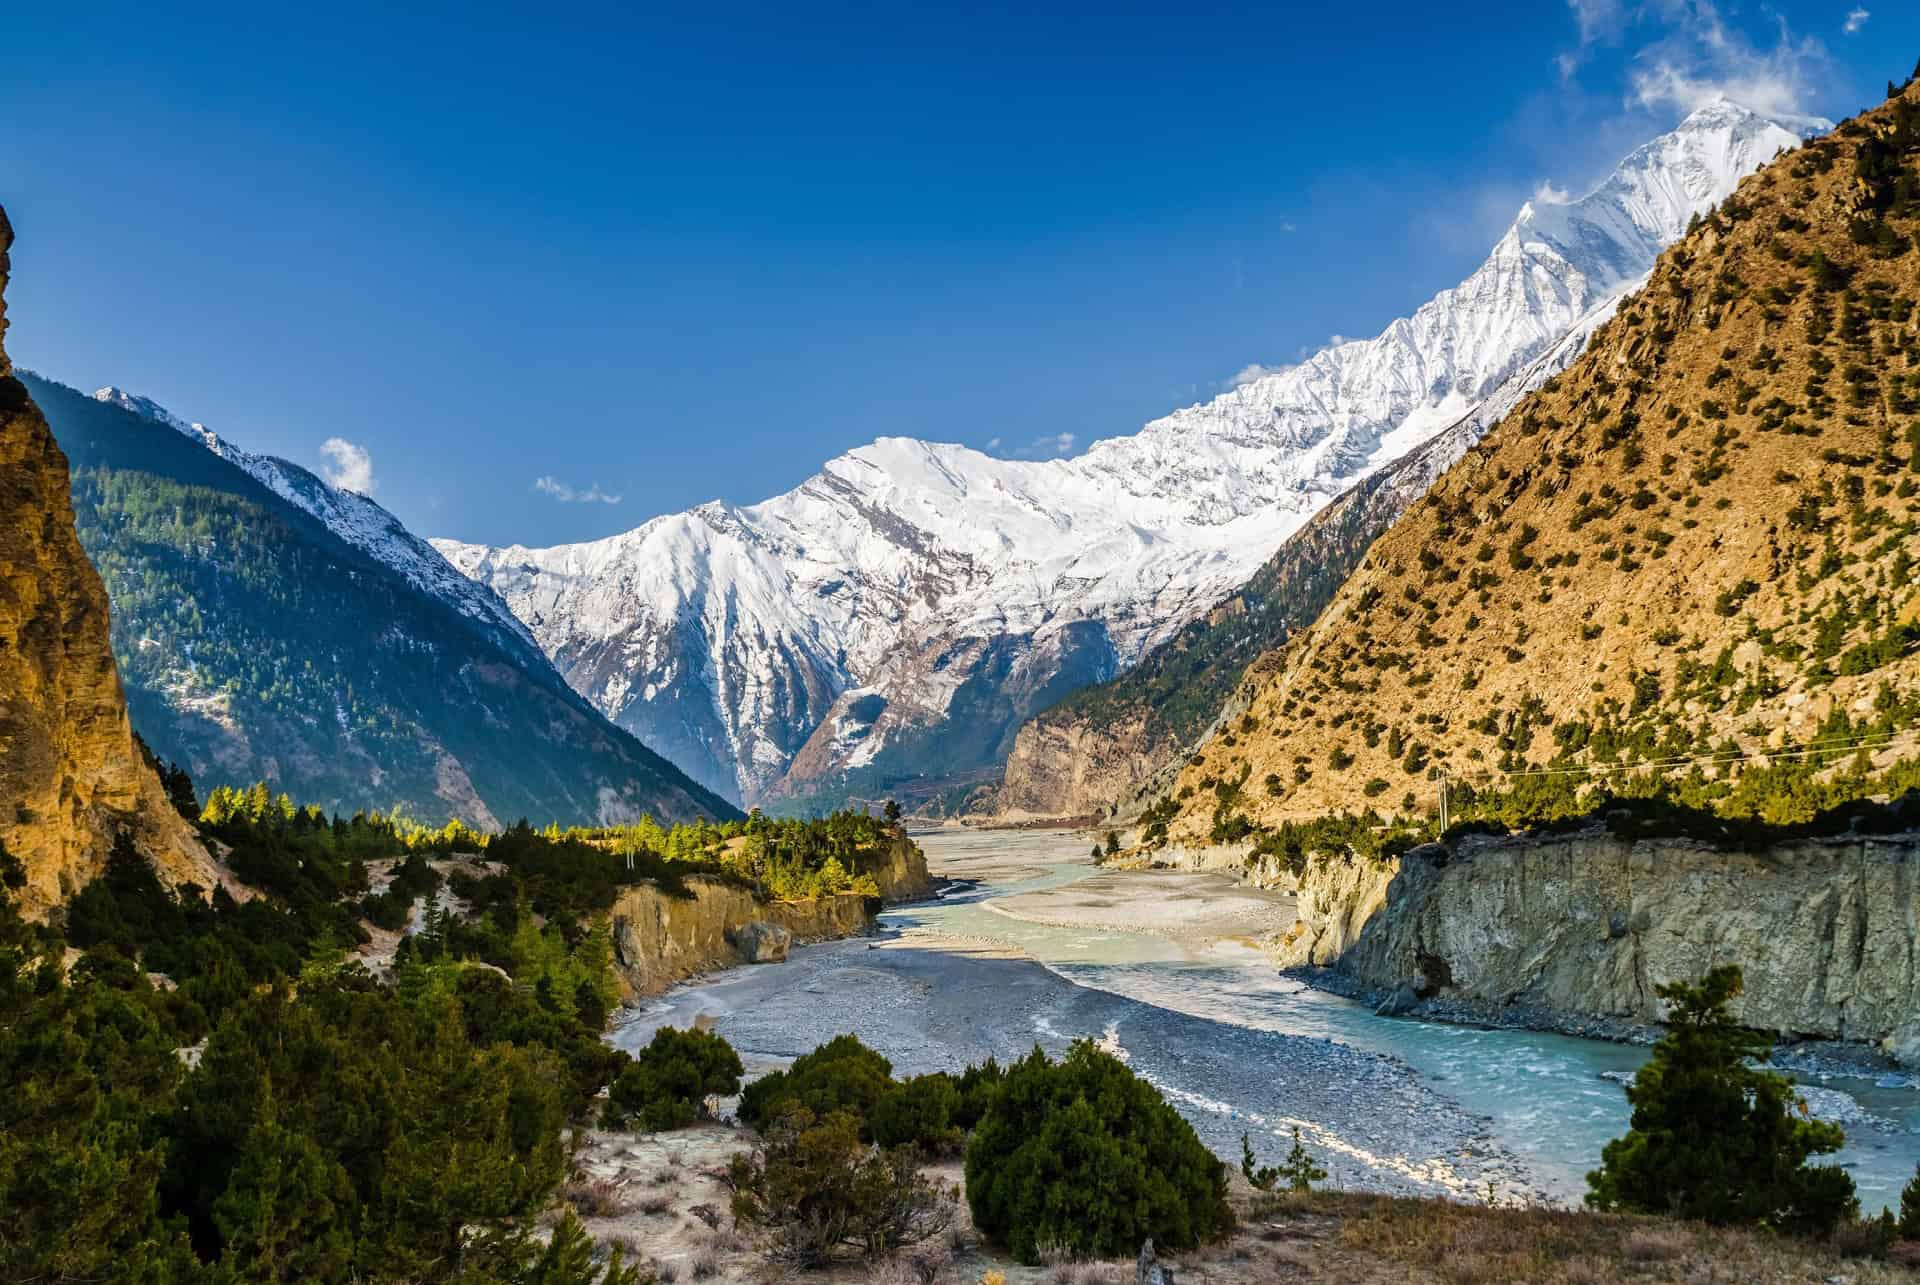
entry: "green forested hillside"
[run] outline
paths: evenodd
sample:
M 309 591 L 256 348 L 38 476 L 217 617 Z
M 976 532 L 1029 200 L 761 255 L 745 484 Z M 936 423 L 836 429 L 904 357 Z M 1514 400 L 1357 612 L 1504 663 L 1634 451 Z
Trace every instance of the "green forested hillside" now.
M 488 827 L 523 817 L 572 823 L 616 821 L 646 812 L 667 817 L 732 815 L 734 810 L 605 720 L 566 686 L 535 648 L 411 586 L 242 471 L 178 432 L 46 381 L 28 381 L 71 462 L 74 504 L 82 543 L 105 580 L 112 606 L 112 640 L 135 726 L 160 757 L 177 761 L 207 783 L 261 780 L 334 811 L 377 809 L 433 824 L 451 817 Z

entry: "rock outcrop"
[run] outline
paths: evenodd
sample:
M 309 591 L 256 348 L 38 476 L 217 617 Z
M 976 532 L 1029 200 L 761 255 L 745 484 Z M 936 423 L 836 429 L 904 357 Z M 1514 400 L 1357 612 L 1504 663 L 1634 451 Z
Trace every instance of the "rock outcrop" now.
M 884 854 L 884 858 L 871 868 L 882 899 L 889 904 L 920 900 L 930 896 L 934 886 L 922 851 L 903 828 L 896 826 Z
M 792 932 L 784 926 L 760 920 L 749 922 L 731 934 L 729 939 L 748 964 L 784 962 L 788 957 L 792 942 Z
M 1663 1018 L 1657 985 L 1697 977 L 1716 964 L 1738 964 L 1747 983 L 1733 1010 L 1739 1021 L 1779 1035 L 1866 1042 L 1909 1064 L 1920 1063 L 1920 833 L 1785 841 L 1757 852 L 1727 851 L 1687 838 L 1623 840 L 1596 826 L 1569 834 L 1465 839 L 1449 847 L 1428 845 L 1387 866 L 1318 864 L 1300 881 L 1302 925 L 1280 962 L 1326 964 L 1367 992 L 1474 1006 L 1486 1017 L 1539 1025 L 1552 1017 L 1647 1023 Z
M 40 412 L 16 377 L 0 343 L 0 843 L 25 865 L 27 882 L 21 896 L 24 913 L 40 917 L 100 872 L 116 836 L 124 831 L 166 880 L 212 887 L 215 877 L 210 860 L 189 827 L 167 803 L 158 779 L 136 747 L 111 648 L 106 593 L 76 536 L 67 462 Z M 0 341 L 5 333 L 4 297 L 13 231 L 0 211 Z
M 797 901 L 764 901 L 742 886 L 704 877 L 687 879 L 691 897 L 675 898 L 649 883 L 626 890 L 612 908 L 614 960 L 625 1000 L 655 994 L 676 982 L 717 969 L 760 960 L 749 950 L 769 928 L 786 934 L 786 945 L 860 935 L 872 926 L 870 898 L 851 894 Z M 760 934 L 746 931 L 753 924 Z

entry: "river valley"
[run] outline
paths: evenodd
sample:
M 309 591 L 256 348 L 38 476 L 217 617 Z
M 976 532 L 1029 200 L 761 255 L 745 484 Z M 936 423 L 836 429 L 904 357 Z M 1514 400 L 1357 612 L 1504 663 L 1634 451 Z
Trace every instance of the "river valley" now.
M 1378 1017 L 1364 1005 L 1313 990 L 1277 972 L 1259 945 L 1293 924 L 1292 899 L 1200 873 L 1101 871 L 1088 861 L 1086 836 L 1064 833 L 939 831 L 917 836 L 935 877 L 965 881 L 938 900 L 889 909 L 881 917 L 882 936 L 798 948 L 784 965 L 732 969 L 680 986 L 633 1012 L 611 1038 L 634 1049 L 659 1025 L 708 1020 L 740 1050 L 751 1072 L 781 1063 L 849 1030 L 893 1060 L 897 1074 L 957 1068 L 990 1055 L 1008 1061 L 1038 1044 L 1055 1054 L 1080 1036 L 1098 1040 L 1158 1086 L 1221 1157 L 1237 1162 L 1244 1131 L 1267 1163 L 1280 1158 L 1296 1124 L 1339 1186 L 1474 1198 L 1576 1203 L 1604 1143 L 1626 1129 L 1629 1109 L 1618 1081 L 1645 1061 L 1645 1049 L 1557 1035 Z M 1840 1160 L 1853 1173 L 1867 1211 L 1894 1201 L 1920 1158 L 1920 1090 L 1911 1076 L 1808 1078 L 1822 1110 L 1855 1113 Z

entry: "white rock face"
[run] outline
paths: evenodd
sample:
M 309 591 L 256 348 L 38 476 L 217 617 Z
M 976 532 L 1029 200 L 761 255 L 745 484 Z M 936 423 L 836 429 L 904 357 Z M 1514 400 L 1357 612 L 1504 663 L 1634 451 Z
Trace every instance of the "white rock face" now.
M 1341 344 L 1061 461 L 1002 460 L 962 446 L 888 437 L 844 454 L 795 490 L 751 507 L 712 503 L 601 541 L 542 549 L 432 542 L 453 565 L 500 594 L 572 684 L 608 715 L 708 786 L 745 802 L 885 789 L 897 778 L 979 776 L 1004 757 L 1018 722 L 1077 686 L 1111 677 L 1239 585 L 1320 507 L 1367 475 L 1463 420 L 1478 425 L 1547 359 L 1571 360 L 1596 320 L 1647 272 L 1658 253 L 1753 170 L 1826 123 L 1764 117 L 1723 100 L 1633 153 L 1591 194 L 1567 204 L 1528 204 L 1479 270 L 1372 339 Z

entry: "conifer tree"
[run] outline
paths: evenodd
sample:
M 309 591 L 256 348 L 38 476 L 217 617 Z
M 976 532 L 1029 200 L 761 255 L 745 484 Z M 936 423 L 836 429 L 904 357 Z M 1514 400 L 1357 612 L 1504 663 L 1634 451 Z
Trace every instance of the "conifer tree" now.
M 1672 983 L 1656 991 L 1670 1005 L 1669 1028 L 1626 1093 L 1634 1108 L 1629 1133 L 1605 1145 L 1601 1168 L 1589 1173 L 1588 1203 L 1600 1209 L 1666 1215 L 1718 1224 L 1759 1225 L 1801 1234 L 1821 1234 L 1858 1209 L 1852 1178 L 1837 1166 L 1807 1166 L 1808 1157 L 1837 1151 L 1845 1137 L 1838 1125 L 1805 1118 L 1786 1077 L 1757 1067 L 1771 1051 L 1768 1038 L 1735 1024 L 1727 1007 L 1743 988 L 1740 968 L 1723 964 L 1696 983 Z

